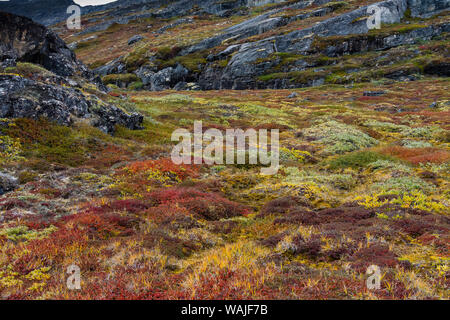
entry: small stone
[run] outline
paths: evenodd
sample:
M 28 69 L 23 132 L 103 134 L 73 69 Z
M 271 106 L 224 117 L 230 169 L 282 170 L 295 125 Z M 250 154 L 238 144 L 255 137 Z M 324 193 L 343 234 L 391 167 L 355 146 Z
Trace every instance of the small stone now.
M 140 41 L 143 40 L 143 37 L 139 35 L 136 35 L 132 37 L 128 40 L 128 45 L 131 45 Z
M 74 50 L 76 50 L 78 46 L 78 42 L 73 42 L 67 45 L 69 49 L 73 51 Z
M 8 174 L 0 172 L 0 196 L 8 192 L 15 190 L 18 186 L 18 179 Z
M 385 94 L 387 92 L 383 91 L 364 91 L 363 96 L 380 96 Z

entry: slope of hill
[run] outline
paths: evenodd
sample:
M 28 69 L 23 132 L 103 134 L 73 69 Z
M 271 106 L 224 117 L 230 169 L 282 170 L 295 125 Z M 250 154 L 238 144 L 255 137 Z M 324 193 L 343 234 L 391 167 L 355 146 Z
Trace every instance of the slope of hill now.
M 52 26 L 53 32 L 28 20 L 1 13 L 0 42 L 0 293 L 1 299 L 449 299 L 450 187 L 449 0 L 332 1 L 181 1 L 163 4 L 157 1 L 123 3 L 83 15 L 81 31 L 66 30 L 63 23 Z M 262 164 L 175 164 L 170 158 L 176 142 L 170 138 L 176 129 L 194 130 L 197 121 L 202 121 L 202 133 L 208 129 L 223 133 L 228 129 L 279 130 L 279 170 L 273 175 L 261 175 Z M 367 6 L 373 4 L 383 9 L 381 29 L 367 29 Z M 66 285 L 66 270 L 72 264 L 81 269 L 81 290 L 69 290 Z M 366 286 L 368 266 L 377 265 L 383 275 L 379 290 Z M 273 139 L 265 150 L 276 153 Z
M 47 25 L 51 25 L 62 21 L 68 18 L 67 9 L 68 7 L 75 4 L 72 0 L 32 0 L 28 1 L 24 0 L 11 0 L 6 2 L 0 2 L 0 11 L 2 11 L 29 17 L 35 21 Z
M 340 1 L 315 0 L 311 1 L 292 1 L 258 7 L 232 7 L 232 15 L 217 16 L 217 12 L 224 13 L 211 4 L 207 8 L 186 6 L 183 1 L 177 1 L 163 9 L 153 9 L 136 15 L 134 11 L 127 16 L 122 11 L 112 10 L 86 16 L 83 30 L 74 34 L 62 31 L 63 38 L 70 43 L 80 57 L 99 73 L 120 86 L 129 85 L 120 81 L 124 74 L 136 74 L 147 90 L 186 89 L 186 82 L 203 90 L 216 89 L 293 88 L 324 84 L 359 82 L 382 77 L 397 79 L 413 78 L 412 74 L 432 74 L 437 70 L 448 75 L 448 66 L 444 52 L 435 54 L 430 61 L 424 62 L 418 54 L 405 54 L 404 60 L 394 65 L 380 61 L 387 53 L 408 50 L 408 46 L 440 37 L 444 40 L 448 29 L 448 1 L 436 1 L 431 5 L 426 1 L 384 1 L 377 4 L 386 13 L 381 16 L 382 28 L 369 30 L 367 26 L 368 6 L 376 1 L 366 1 L 361 7 L 361 1 Z M 141 39 L 130 47 L 128 42 L 134 35 Z M 359 67 L 355 69 L 355 58 L 358 54 Z M 374 70 L 373 65 L 382 65 L 378 70 Z M 427 65 L 419 65 L 418 60 L 422 61 Z M 102 55 L 92 54 L 99 51 Z

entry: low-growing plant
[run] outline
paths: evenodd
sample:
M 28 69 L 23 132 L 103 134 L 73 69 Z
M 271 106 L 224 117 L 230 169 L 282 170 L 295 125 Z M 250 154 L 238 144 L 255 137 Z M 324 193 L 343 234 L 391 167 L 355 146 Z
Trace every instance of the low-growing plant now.
M 414 191 L 420 191 L 426 193 L 432 192 L 435 188 L 434 186 L 417 177 L 413 176 L 406 176 L 402 177 L 393 177 L 386 180 L 387 181 L 378 182 L 372 185 L 370 189 L 376 192 L 389 193 L 393 192 L 401 194 L 410 193 Z
M 361 152 L 356 152 L 340 156 L 330 161 L 330 169 L 346 168 L 350 167 L 356 169 L 365 167 L 369 165 L 378 161 L 386 161 L 393 162 L 396 160 L 391 157 L 372 151 L 359 151 Z
M 312 127 L 302 131 L 302 137 L 311 141 L 317 141 L 325 146 L 324 152 L 328 154 L 341 154 L 373 146 L 379 143 L 378 141 L 352 126 L 341 123 L 334 120 L 328 120 L 330 121 L 320 122 Z

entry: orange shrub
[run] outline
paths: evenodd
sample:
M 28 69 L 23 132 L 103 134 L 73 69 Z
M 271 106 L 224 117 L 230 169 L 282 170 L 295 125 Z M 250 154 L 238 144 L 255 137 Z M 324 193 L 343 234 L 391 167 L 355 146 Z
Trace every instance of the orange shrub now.
M 382 150 L 382 153 L 392 156 L 394 156 L 414 164 L 425 163 L 429 162 L 432 163 L 444 163 L 450 159 L 450 152 L 445 150 L 441 150 L 436 148 L 408 148 L 397 146 L 389 147 Z
M 162 159 L 154 160 L 138 161 L 134 162 L 125 168 L 128 173 L 135 174 L 144 173 L 150 171 L 157 170 L 164 173 L 173 173 L 178 178 L 182 181 L 188 177 L 196 177 L 198 174 L 198 167 L 191 165 L 177 165 L 172 162 L 170 158 L 164 158 Z

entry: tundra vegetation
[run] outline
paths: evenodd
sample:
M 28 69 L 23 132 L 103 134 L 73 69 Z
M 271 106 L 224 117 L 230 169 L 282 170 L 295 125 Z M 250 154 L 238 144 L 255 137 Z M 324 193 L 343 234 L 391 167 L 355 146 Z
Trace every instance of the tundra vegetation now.
M 18 188 L 0 196 L 0 298 L 5 299 L 449 299 L 450 193 L 450 110 L 449 77 L 423 72 L 432 61 L 448 61 L 448 36 L 380 51 L 359 52 L 337 57 L 324 56 L 319 49 L 343 38 L 319 38 L 313 43 L 318 52 L 303 56 L 277 53 L 266 59 L 280 62 L 258 80 L 263 81 L 287 78 L 303 83 L 320 76 L 325 80 L 320 85 L 295 89 L 147 91 L 135 71 L 144 64 L 158 69 L 181 64 L 192 74 L 201 71 L 209 56 L 245 40 L 237 40 L 200 52 L 179 56 L 180 50 L 215 34 L 219 28 L 229 27 L 274 8 L 275 4 L 247 9 L 246 14 L 228 16 L 192 15 L 193 23 L 178 25 L 162 33 L 153 33 L 175 19 L 143 18 L 95 32 L 96 38 L 77 47 L 76 56 L 93 68 L 123 56 L 124 73 L 104 75 L 103 81 L 111 90 L 105 94 L 84 83 L 80 89 L 124 110 L 144 115 L 143 128 L 137 131 L 118 125 L 110 135 L 81 119 L 66 127 L 45 119 L 0 119 L 0 163 L 2 170 L 18 177 Z M 276 175 L 261 175 L 259 165 L 176 165 L 170 160 L 172 132 L 179 127 L 193 131 L 194 121 L 203 121 L 203 128 L 280 129 L 280 169 Z M 292 16 L 330 5 L 334 10 L 327 16 L 312 16 L 251 37 L 252 41 L 301 29 L 373 1 L 346 1 L 276 13 Z M 435 23 L 448 22 L 448 15 L 439 14 L 428 18 L 409 18 L 370 33 L 401 33 Z M 44 79 L 52 72 L 27 62 L 1 71 L 27 78 Z M 379 291 L 366 288 L 366 268 L 371 265 L 380 266 L 382 277 Z M 66 288 L 67 267 L 74 264 L 81 268 L 81 291 Z M 80 35 L 55 26 L 66 43 L 75 42 L 92 34 Z M 316 68 L 293 72 L 288 66 L 300 60 L 315 64 Z M 82 17 L 89 27 L 107 11 Z M 138 33 L 145 39 L 129 47 L 127 39 Z M 385 77 L 393 73 L 414 76 L 414 80 Z M 222 68 L 229 62 L 218 60 L 215 67 Z

